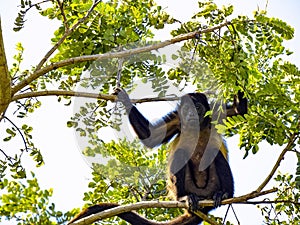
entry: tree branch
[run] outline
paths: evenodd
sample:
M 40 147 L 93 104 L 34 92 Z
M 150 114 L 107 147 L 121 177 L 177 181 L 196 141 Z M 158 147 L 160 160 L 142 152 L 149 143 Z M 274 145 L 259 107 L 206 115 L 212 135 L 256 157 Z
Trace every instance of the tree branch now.
M 82 97 L 107 100 L 114 101 L 116 101 L 116 96 L 114 95 L 98 94 L 94 93 L 82 92 L 71 91 L 61 90 L 46 90 L 44 91 L 28 92 L 20 94 L 18 94 L 12 97 L 12 101 L 15 101 L 26 98 L 38 97 L 47 96 L 63 96 L 78 97 Z
M 168 40 L 151 45 L 133 49 L 116 52 L 110 52 L 102 54 L 93 55 L 89 55 L 77 57 L 72 58 L 60 61 L 44 67 L 33 72 L 30 76 L 19 83 L 12 88 L 12 95 L 13 95 L 39 77 L 47 73 L 52 70 L 66 66 L 78 63 L 97 60 L 101 60 L 113 58 L 121 58 L 136 54 L 147 52 L 159 49 L 182 41 L 191 39 L 198 35 L 204 33 L 208 33 L 221 28 L 230 24 L 230 21 L 227 21 L 217 26 L 199 31 L 190 32 L 186 34 L 180 35 Z
M 98 94 L 94 93 L 82 92 L 71 91 L 61 90 L 46 90 L 44 91 L 30 92 L 19 94 L 16 95 L 12 97 L 12 101 L 15 101 L 26 98 L 38 97 L 47 96 L 63 96 L 78 97 L 82 97 L 107 100 L 114 102 L 118 99 L 116 95 L 111 95 L 98 93 Z M 179 97 L 154 97 L 152 98 L 135 99 L 131 99 L 132 104 L 133 103 L 139 103 L 157 101 L 174 101 L 179 100 Z
M 122 213 L 131 211 L 136 210 L 148 208 L 183 208 L 188 209 L 189 207 L 188 201 L 183 202 L 179 201 L 144 201 L 128 205 L 124 205 L 120 206 L 100 212 L 74 222 L 69 225 L 86 225 L 91 224 L 96 221 L 115 216 Z M 258 192 L 253 192 L 242 196 L 229 199 L 222 201 L 221 205 L 236 203 L 244 203 L 249 204 L 248 199 L 252 199 L 261 196 L 271 193 L 275 192 L 278 190 L 275 188 L 269 190 L 257 193 Z M 201 207 L 210 206 L 214 206 L 214 201 L 210 200 L 199 201 L 199 206 Z M 202 218 L 206 219 L 201 216 L 203 215 L 198 215 Z
M 273 201 L 269 200 L 265 200 L 261 201 L 248 201 L 245 203 L 241 203 L 244 204 L 276 204 L 283 203 L 285 204 L 290 203 L 295 205 L 299 207 L 300 206 L 300 202 L 293 201 L 289 200 L 277 200 Z
M 59 90 L 47 90 L 43 91 L 29 92 L 18 94 L 14 96 L 13 96 L 11 101 L 15 101 L 26 98 L 38 97 L 47 96 L 60 96 L 79 97 L 84 97 L 88 98 L 99 99 L 115 102 L 117 101 L 117 96 L 115 95 L 103 94 L 99 93 L 79 92 L 75 91 Z M 173 94 L 173 97 L 153 97 L 138 99 L 130 99 L 133 104 L 140 103 L 150 102 L 167 101 L 178 101 L 180 98 L 180 96 L 174 96 Z M 226 115 L 229 116 L 233 115 L 236 113 L 234 109 L 230 108 L 226 110 Z

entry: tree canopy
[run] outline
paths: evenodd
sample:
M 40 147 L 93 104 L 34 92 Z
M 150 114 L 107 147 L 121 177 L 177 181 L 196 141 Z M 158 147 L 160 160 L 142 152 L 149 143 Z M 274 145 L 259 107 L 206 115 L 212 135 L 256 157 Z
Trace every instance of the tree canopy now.
M 29 155 L 39 168 L 44 164 L 43 155 L 48 154 L 36 146 L 32 134 L 33 127 L 29 124 L 18 122 L 26 119 L 29 113 L 39 114 L 38 109 L 42 104 L 41 96 L 58 96 L 57 100 L 68 107 L 73 104 L 76 111 L 65 125 L 76 130 L 84 155 L 91 158 L 101 154 L 101 162 L 93 163 L 93 178 L 89 184 L 90 190 L 82 196 L 88 206 L 99 202 L 118 202 L 124 204 L 155 200 L 168 201 L 166 189 L 165 170 L 168 154 L 168 146 L 163 145 L 151 151 L 143 146 L 136 139 L 129 140 L 124 129 L 124 110 L 114 104 L 116 96 L 112 95 L 114 88 L 120 86 L 132 93 L 137 92 L 135 103 L 169 101 L 173 102 L 184 93 L 190 90 L 204 92 L 213 100 L 223 103 L 231 102 L 238 90 L 244 92 L 249 102 L 249 112 L 245 117 L 237 116 L 225 120 L 220 117 L 215 122 L 217 130 L 226 137 L 240 135 L 239 146 L 244 153 L 245 158 L 265 149 L 260 149 L 259 144 L 264 141 L 276 147 L 281 153 L 272 170 L 258 188 L 251 193 L 230 200 L 226 203 L 242 202 L 269 193 L 274 193 L 272 199 L 251 203 L 260 205 L 266 224 L 296 224 L 300 222 L 299 204 L 300 188 L 300 154 L 299 150 L 300 118 L 300 72 L 296 65 L 283 59 L 293 53 L 283 44 L 294 37 L 294 29 L 285 22 L 278 18 L 269 17 L 266 10 L 257 10 L 252 17 L 241 15 L 233 16 L 234 9 L 232 5 L 219 7 L 213 0 L 200 1 L 198 11 L 188 22 L 181 22 L 174 15 L 170 15 L 160 6 L 153 1 L 110 0 L 106 1 L 77 0 L 73 1 L 40 1 L 20 0 L 20 12 L 15 20 L 14 31 L 18 32 L 30 23 L 26 18 L 27 14 L 34 10 L 38 11 L 41 17 L 47 17 L 50 23 L 59 21 L 59 25 L 51 38 L 53 46 L 33 68 L 21 69 L 24 49 L 20 42 L 16 46 L 18 53 L 14 57 L 14 64 L 8 69 L 1 29 L 0 32 L 0 118 L 3 143 L 13 146 L 15 137 L 21 137 L 23 147 L 12 152 L 0 146 L 0 186 L 1 190 L 0 221 L 11 220 L 23 224 L 66 224 L 79 210 L 77 206 L 67 212 L 60 212 L 50 200 L 53 190 L 42 190 L 35 175 L 27 169 L 22 160 L 25 155 Z M 182 213 L 179 208 L 159 206 L 155 208 L 141 207 L 139 212 L 154 220 L 169 220 Z M 298 160 L 297 171 L 281 175 L 277 170 L 288 151 Z M 156 31 L 164 29 L 170 25 L 176 25 L 170 40 L 158 41 L 154 39 Z M 105 127 L 114 130 L 115 138 L 107 142 L 100 134 Z M 115 216 L 106 220 L 108 224 L 125 224 Z M 277 185 L 271 189 L 265 189 L 271 179 L 275 179 Z M 146 98 L 146 89 L 151 89 L 152 98 Z M 220 223 L 221 219 L 210 216 L 211 219 Z M 216 111 L 221 112 L 222 108 L 216 107 Z M 16 124 L 16 116 L 20 119 Z

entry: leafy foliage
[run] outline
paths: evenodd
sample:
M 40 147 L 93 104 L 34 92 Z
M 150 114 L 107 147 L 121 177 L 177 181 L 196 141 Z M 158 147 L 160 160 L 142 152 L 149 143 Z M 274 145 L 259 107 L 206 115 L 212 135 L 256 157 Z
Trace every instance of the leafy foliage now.
M 117 1 L 95 2 L 96 7 L 91 7 L 94 1 L 53 1 L 44 1 L 35 3 L 21 0 L 21 9 L 16 21 L 16 31 L 20 30 L 25 24 L 25 17 L 27 12 L 35 8 L 44 16 L 61 21 L 61 26 L 54 34 L 52 40 L 54 44 L 61 41 L 57 53 L 50 61 L 55 62 L 77 56 L 104 53 L 117 47 L 138 41 L 144 40 L 153 36 L 150 27 L 163 28 L 165 23 L 173 23 L 172 18 L 163 11 L 160 7 L 155 5 L 153 1 L 143 2 L 137 2 L 125 1 L 121 4 Z M 106 79 L 104 86 L 99 73 L 99 68 L 98 64 L 82 63 L 52 71 L 34 80 L 23 89 L 22 88 L 21 93 L 27 93 L 45 90 L 54 86 L 64 90 L 70 90 L 76 86 L 79 81 L 82 86 L 86 85 L 104 93 L 108 93 L 111 88 L 115 86 L 116 82 L 115 76 L 116 70 L 112 71 L 110 75 L 110 79 Z M 18 128 L 18 123 L 12 128 L 7 128 L 8 134 L 3 141 L 8 141 L 14 137 L 20 135 L 26 148 L 20 149 L 20 153 L 13 156 L 4 153 L 4 160 L 1 161 L 3 175 L 4 177 L 7 166 L 11 167 L 19 177 L 26 177 L 25 169 L 21 164 L 21 157 L 24 151 L 29 152 L 37 162 L 37 166 L 42 165 L 43 161 L 41 154 L 31 141 L 32 137 Z M 17 85 L 30 77 L 35 68 L 28 70 L 22 71 L 21 66 L 24 49 L 20 43 L 16 45 L 17 55 L 14 57 L 15 61 L 10 71 L 13 85 Z M 142 56 L 137 64 L 133 59 L 129 59 L 129 65 L 127 70 L 123 73 L 122 82 L 130 84 L 132 70 L 141 74 L 148 68 L 153 67 L 149 73 L 149 78 L 154 82 L 159 82 L 157 78 L 152 78 L 157 72 L 155 63 L 142 62 L 143 57 Z M 41 102 L 35 98 L 20 99 L 16 101 L 15 109 L 18 117 L 22 119 L 26 117 L 28 113 L 32 113 L 41 106 Z M 87 126 L 94 126 L 99 128 L 107 125 L 107 120 L 110 116 L 109 111 L 105 107 L 107 103 L 99 101 L 96 107 L 94 103 L 84 110 L 93 110 L 91 107 L 98 108 L 96 123 L 85 117 L 85 122 Z M 88 83 L 81 79 L 82 71 L 88 68 L 93 76 Z M 106 67 L 111 66 L 113 62 L 100 62 L 101 66 Z M 52 3 L 52 7 L 42 8 L 45 2 Z M 70 31 L 76 23 L 80 24 L 79 28 Z M 70 98 L 66 97 L 67 101 L 66 105 L 70 105 Z M 82 22 L 82 18 L 89 15 L 88 19 Z M 70 124 L 76 125 L 76 121 L 74 121 Z M 83 129 L 77 128 L 84 133 Z M 61 101 L 62 97 L 57 98 Z M 93 131 L 98 129 L 91 128 Z M 103 120 L 102 116 L 106 116 Z
M 0 182 L 0 186 L 2 195 L 0 197 L 1 204 L 0 209 L 0 221 L 3 222 L 6 220 L 12 220 L 16 221 L 18 225 L 35 224 L 43 224 L 47 225 L 54 224 L 63 224 L 71 219 L 78 210 L 73 210 L 67 213 L 63 213 L 55 210 L 55 204 L 50 202 L 49 198 L 52 196 L 53 191 L 52 189 L 46 190 L 41 190 L 37 180 L 32 172 L 32 179 L 27 179 L 25 184 L 17 180 L 7 181 L 9 180 L 5 179 Z
M 30 9 L 34 8 L 38 10 L 42 10 L 41 9 L 40 5 L 48 1 L 41 2 L 33 5 L 31 0 L 22 0 L 20 1 L 21 5 L 20 4 L 21 10 L 19 12 L 14 24 L 15 24 L 14 31 L 18 32 L 19 31 L 23 28 L 26 20 L 25 19 L 26 14 Z
M 110 143 L 100 143 L 94 148 L 89 147 L 83 152 L 88 156 L 95 156 L 95 154 L 100 154 L 104 156 L 103 164 L 94 164 L 93 180 L 89 183 L 90 191 L 84 194 L 84 200 L 90 204 L 94 204 L 100 201 L 107 202 L 118 202 L 124 204 L 128 204 L 133 202 L 149 200 L 166 200 L 167 196 L 165 176 L 167 157 L 167 153 L 166 146 L 163 146 L 159 149 L 151 152 L 144 147 L 142 147 L 139 141 L 129 142 L 125 140 L 117 142 L 113 141 Z M 145 214 L 149 218 L 157 220 L 169 220 L 178 215 L 179 211 L 175 209 L 143 209 L 140 213 Z M 121 224 L 125 223 L 116 218 L 109 220 L 112 221 L 116 224 Z M 157 215 L 160 215 L 158 219 Z
M 166 55 L 161 55 L 156 52 L 148 52 L 121 59 L 112 59 L 93 62 L 83 62 L 56 68 L 26 83 L 31 76 L 46 67 L 63 61 L 85 56 L 132 49 L 154 44 L 152 40 L 155 30 L 164 28 L 166 24 L 179 22 L 152 1 L 111 0 L 107 1 L 44 1 L 35 3 L 28 0 L 21 0 L 21 9 L 15 21 L 15 32 L 24 27 L 26 14 L 31 9 L 37 9 L 41 15 L 61 23 L 51 39 L 54 47 L 38 66 L 25 70 L 21 70 L 24 49 L 21 44 L 17 45 L 17 55 L 10 71 L 13 87 L 25 81 L 25 87 L 14 91 L 18 94 L 34 93 L 54 87 L 67 91 L 76 89 L 105 94 L 110 93 L 117 85 L 118 64 L 123 60 L 121 86 L 130 90 L 135 89 L 135 81 L 139 80 L 152 86 L 153 92 L 160 96 L 166 96 L 170 83 L 184 91 L 192 85 L 198 91 L 213 93 L 212 100 L 230 102 L 238 91 L 244 92 L 249 102 L 249 113 L 244 116 L 232 117 L 216 125 L 218 131 L 228 136 L 240 134 L 240 147 L 245 150 L 245 156 L 259 152 L 259 142 L 266 141 L 272 145 L 282 146 L 295 139 L 289 150 L 296 152 L 298 159 L 297 176 L 277 175 L 279 190 L 274 210 L 276 216 L 272 218 L 267 207 L 262 208 L 267 224 L 281 224 L 298 223 L 299 205 L 293 202 L 299 202 L 300 175 L 299 140 L 300 71 L 296 66 L 283 60 L 282 57 L 293 53 L 284 47 L 284 41 L 294 37 L 294 29 L 280 19 L 268 17 L 266 11 L 255 11 L 253 18 L 239 16 L 233 19 L 233 6 L 219 7 L 211 0 L 199 2 L 199 10 L 187 23 L 180 23 L 180 27 L 172 31 L 172 35 L 176 36 L 192 31 L 204 31 L 230 20 L 231 22 L 219 29 L 199 34 L 187 42 L 171 57 L 178 66 L 166 69 Z M 114 111 L 114 106 L 105 100 L 85 101 L 78 109 L 67 124 L 89 141 L 83 153 L 88 157 L 103 156 L 103 163 L 94 165 L 93 180 L 89 183 L 90 191 L 84 194 L 84 199 L 89 205 L 100 201 L 107 202 L 131 203 L 135 201 L 167 198 L 165 176 L 165 170 L 168 152 L 165 145 L 151 152 L 143 147 L 136 141 L 129 143 L 125 140 L 121 140 L 105 143 L 98 134 L 101 129 L 110 126 L 118 130 L 122 122 L 123 111 Z M 55 210 L 55 205 L 49 201 L 53 190 L 41 190 L 35 177 L 25 182 L 17 179 L 26 177 L 27 173 L 22 164 L 22 155 L 28 152 L 40 167 L 43 163 L 43 158 L 39 149 L 35 147 L 31 133 L 33 128 L 25 123 L 16 124 L 4 115 L 0 120 L 7 121 L 3 141 L 10 143 L 18 138 L 22 141 L 23 146 L 16 150 L 16 154 L 8 154 L 6 150 L 0 149 L 1 156 L 0 167 L 1 188 L 4 193 L 1 197 L 0 214 L 9 220 L 14 219 L 23 224 L 60 224 L 66 222 L 77 210 L 64 213 Z M 15 106 L 16 114 L 21 120 L 41 106 L 40 100 L 32 97 L 17 100 Z M 148 209 L 139 212 L 157 220 L 167 220 L 179 214 L 179 210 Z M 116 218 L 111 218 L 111 224 L 125 224 Z M 279 213 L 286 215 L 286 220 L 276 217 Z M 70 97 L 65 97 L 67 107 L 71 102 Z M 43 8 L 45 2 L 52 5 Z M 115 113 L 115 120 L 110 119 Z M 58 100 L 63 101 L 61 95 Z
M 40 150 L 35 147 L 33 142 L 32 141 L 32 137 L 31 133 L 33 129 L 33 128 L 25 124 L 22 125 L 22 127 L 18 127 L 9 119 L 5 117 L 5 120 L 7 120 L 13 125 L 11 128 L 7 128 L 6 130 L 7 136 L 2 141 L 7 142 L 14 138 L 18 136 L 22 139 L 24 146 L 25 147 L 20 149 L 21 154 L 16 154 L 12 156 L 2 150 L 0 151 L 2 152 L 4 156 L 4 160 L 0 160 L 1 169 L 0 172 L 0 178 L 6 177 L 5 176 L 7 172 L 6 170 L 8 166 L 10 168 L 10 172 L 12 172 L 11 176 L 14 178 L 25 178 L 26 176 L 26 171 L 21 162 L 23 153 L 26 152 L 30 152 L 30 156 L 32 156 L 32 157 L 37 164 L 36 165 L 37 167 L 42 166 L 44 162 Z
M 277 144 L 282 145 L 288 141 L 291 134 L 295 132 L 299 119 L 299 108 L 294 104 L 299 102 L 299 71 L 297 67 L 288 62 L 284 62 L 279 56 L 285 54 L 291 54 L 282 44 L 284 39 L 291 39 L 295 30 L 279 19 L 268 18 L 265 11 L 261 12 L 255 12 L 253 20 L 243 16 L 233 19 L 230 25 L 224 30 L 206 33 L 199 37 L 201 42 L 190 41 L 184 44 L 189 49 L 197 48 L 201 60 L 207 64 L 213 75 L 213 79 L 205 78 L 205 73 L 201 72 L 193 76 L 185 75 L 184 79 L 190 82 L 197 84 L 199 90 L 221 90 L 220 96 L 228 101 L 233 98 L 232 93 L 237 93 L 238 90 L 245 92 L 249 102 L 250 108 L 246 120 L 240 117 L 232 118 L 232 121 L 224 121 L 224 124 L 219 124 L 218 128 L 221 132 L 228 130 L 228 134 L 232 134 L 233 128 L 238 128 L 233 132 L 241 135 L 240 146 L 246 149 L 245 157 L 251 150 L 254 154 L 259 150 L 258 145 L 262 140 L 266 140 L 271 144 Z M 199 3 L 200 8 L 200 12 L 195 15 L 193 19 L 204 17 L 209 25 L 215 25 L 224 22 L 225 19 L 232 14 L 233 10 L 232 6 L 224 7 L 220 9 L 211 1 L 204 3 Z M 178 35 L 190 30 L 204 29 L 200 22 L 194 21 L 186 23 L 179 29 L 173 32 L 173 35 Z M 182 79 L 182 73 L 172 74 L 172 79 Z M 290 133 L 286 133 L 288 129 Z
M 122 1 L 122 3 L 112 0 L 113 1 L 100 2 L 93 11 L 90 18 L 85 23 L 81 23 L 78 29 L 72 32 L 60 46 L 59 51 L 51 60 L 51 62 L 57 62 L 64 59 L 80 56 L 104 53 L 135 42 L 144 40 L 154 36 L 149 27 L 163 28 L 165 23 L 174 23 L 170 16 L 163 12 L 159 6 L 155 6 L 153 1 L 142 2 Z M 61 27 L 55 32 L 55 36 L 52 40 L 54 44 L 59 41 L 65 34 L 67 28 L 79 22 L 80 18 L 84 16 L 91 5 L 91 1 L 87 1 L 83 4 L 79 4 L 74 2 L 66 2 L 63 6 L 63 16 L 60 7 L 56 5 L 52 8 L 43 11 L 42 15 L 52 18 L 57 18 L 63 22 Z M 89 63 L 84 63 L 65 67 L 59 70 L 64 74 L 68 74 L 68 79 L 62 82 L 60 88 L 67 90 L 72 88 L 78 82 L 83 71 L 93 65 Z M 106 81 L 106 86 L 101 91 L 104 93 L 108 93 L 110 87 L 115 86 L 115 76 Z
M 300 195 L 299 188 L 295 187 L 297 186 L 295 180 L 292 175 L 286 175 L 279 174 L 275 179 L 278 183 L 279 190 L 276 198 L 277 203 L 271 206 L 266 206 L 261 208 L 264 216 L 265 216 L 266 224 L 270 225 L 281 224 L 287 225 L 288 224 L 294 225 L 299 224 L 300 220 L 300 204 L 299 206 Z M 281 214 L 283 214 L 287 217 L 285 218 L 280 217 Z

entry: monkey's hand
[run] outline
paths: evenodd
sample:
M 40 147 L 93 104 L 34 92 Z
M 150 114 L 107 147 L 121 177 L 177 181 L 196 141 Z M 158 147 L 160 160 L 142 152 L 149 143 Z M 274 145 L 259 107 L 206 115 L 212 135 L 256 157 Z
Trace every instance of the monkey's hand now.
M 114 91 L 114 95 L 118 96 L 117 97 L 117 101 L 119 101 L 124 105 L 127 112 L 129 112 L 131 109 L 132 108 L 132 104 L 129 97 L 127 93 L 124 89 L 120 88 L 116 88 Z

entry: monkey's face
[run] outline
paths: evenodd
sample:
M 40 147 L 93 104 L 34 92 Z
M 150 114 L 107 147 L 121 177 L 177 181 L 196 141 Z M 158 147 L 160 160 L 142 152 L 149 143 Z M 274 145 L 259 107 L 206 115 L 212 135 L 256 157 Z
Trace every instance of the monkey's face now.
M 208 118 L 204 116 L 209 109 L 209 106 L 205 95 L 201 93 L 193 93 L 184 96 L 181 98 L 181 102 L 179 108 L 179 114 L 182 128 L 194 129 L 198 130 L 207 126 L 208 122 L 207 123 Z

